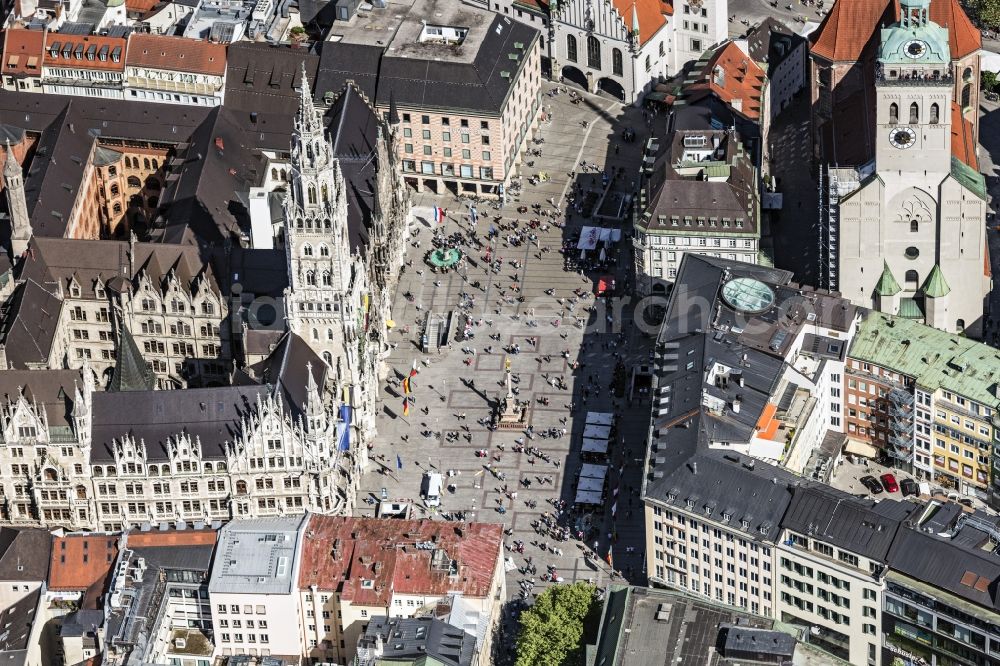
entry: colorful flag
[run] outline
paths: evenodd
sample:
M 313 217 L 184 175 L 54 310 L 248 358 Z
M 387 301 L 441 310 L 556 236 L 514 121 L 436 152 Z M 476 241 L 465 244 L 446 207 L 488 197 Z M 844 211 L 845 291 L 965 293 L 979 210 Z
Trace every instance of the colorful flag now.
M 439 207 L 434 207 L 434 221 L 439 224 L 443 224 L 445 217 L 445 212 L 443 208 Z
M 411 378 L 407 377 L 403 379 L 403 386 L 404 394 L 408 395 L 411 391 L 410 383 L 410 379 Z
M 606 560 L 609 566 L 613 567 L 613 562 L 612 551 L 609 545 L 609 549 L 608 552 L 606 556 Z
M 397 469 L 401 470 L 403 468 L 403 464 L 401 458 L 399 454 L 397 454 L 397 462 L 396 460 Z
M 408 416 L 409 414 L 409 400 L 408 398 L 404 398 L 403 405 L 403 416 Z

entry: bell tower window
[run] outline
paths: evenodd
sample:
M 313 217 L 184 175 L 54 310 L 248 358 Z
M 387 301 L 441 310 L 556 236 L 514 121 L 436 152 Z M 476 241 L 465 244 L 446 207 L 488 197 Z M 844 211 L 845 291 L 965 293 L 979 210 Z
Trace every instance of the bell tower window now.
M 916 102 L 912 102 L 910 106 L 909 115 L 909 124 L 915 124 L 919 123 L 919 106 Z

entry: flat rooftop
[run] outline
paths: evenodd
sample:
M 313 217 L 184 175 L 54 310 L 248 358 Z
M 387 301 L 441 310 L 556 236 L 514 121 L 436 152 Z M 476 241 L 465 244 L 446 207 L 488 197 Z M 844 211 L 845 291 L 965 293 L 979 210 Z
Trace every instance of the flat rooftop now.
M 381 46 L 386 49 L 386 56 L 467 63 L 473 62 L 494 20 L 495 14 L 450 0 L 389 0 L 382 9 L 363 4 L 348 22 L 334 21 L 327 37 L 328 41 Z M 426 38 L 425 29 L 444 28 L 441 39 Z M 449 39 L 449 29 L 457 29 L 461 39 Z

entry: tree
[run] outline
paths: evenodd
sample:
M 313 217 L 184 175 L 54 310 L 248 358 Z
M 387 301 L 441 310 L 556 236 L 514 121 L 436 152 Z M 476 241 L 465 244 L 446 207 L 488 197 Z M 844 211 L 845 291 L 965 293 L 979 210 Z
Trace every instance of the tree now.
M 595 588 L 588 583 L 580 582 L 570 585 L 564 584 L 554 585 L 538 596 L 534 604 L 520 615 L 520 632 L 517 643 L 517 657 L 516 666 L 550 666 L 573 665 L 582 663 L 583 649 L 581 642 L 584 630 L 584 621 L 595 602 Z
M 976 14 L 981 24 L 986 27 L 993 29 L 1000 27 L 1000 0 L 975 0 L 973 5 Z
M 981 73 L 981 87 L 984 92 L 990 92 L 996 89 L 998 81 L 998 75 L 994 72 L 983 70 Z

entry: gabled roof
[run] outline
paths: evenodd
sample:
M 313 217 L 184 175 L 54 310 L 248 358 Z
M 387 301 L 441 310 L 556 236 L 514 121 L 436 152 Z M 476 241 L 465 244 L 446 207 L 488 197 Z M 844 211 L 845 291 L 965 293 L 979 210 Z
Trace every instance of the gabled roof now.
M 646 44 L 667 22 L 666 17 L 673 14 L 673 8 L 671 4 L 657 0 L 613 0 L 614 7 L 629 31 L 634 31 L 634 23 L 638 21 L 639 33 L 639 44 Z
M 43 30 L 8 28 L 3 33 L 2 74 L 10 76 L 41 76 L 45 35 Z M 27 67 L 32 59 L 34 63 L 34 67 Z
M 45 529 L 17 529 L 3 526 L 0 530 L 0 581 L 46 581 L 48 572 L 51 536 Z
M 223 76 L 226 71 L 226 45 L 182 37 L 137 33 L 133 33 L 129 40 L 127 54 L 125 60 L 128 66 L 145 66 L 158 69 Z
M 693 99 L 697 99 L 707 93 L 714 93 L 737 113 L 751 119 L 759 119 L 762 108 L 762 97 L 767 75 L 757 63 L 734 42 L 730 41 L 715 51 L 700 74 L 700 80 L 684 89 L 685 95 Z
M 831 61 L 859 61 L 865 48 L 878 34 L 880 27 L 893 25 L 899 18 L 898 0 L 837 0 L 818 28 L 810 36 L 812 53 Z M 964 58 L 982 47 L 981 35 L 962 8 L 958 0 L 933 0 L 930 4 L 930 21 L 948 29 L 950 53 L 953 59 Z
M 81 371 L 72 369 L 39 370 L 7 369 L 0 373 L 0 401 L 17 401 L 19 390 L 27 401 L 38 405 L 44 411 L 51 427 L 71 427 L 72 402 L 77 382 L 82 382 Z
M 315 81 L 320 58 L 303 49 L 280 45 L 244 41 L 231 44 L 228 48 L 225 105 L 229 109 L 258 113 L 265 110 L 271 113 L 283 113 L 291 116 L 298 110 L 299 98 L 298 89 L 303 63 L 305 63 L 308 80 Z
M 125 63 L 124 53 L 128 41 L 124 38 L 95 35 L 78 35 L 50 32 L 46 36 L 44 60 L 47 67 L 66 67 L 107 71 L 124 71 Z
M 60 316 L 62 301 L 34 280 L 28 280 L 17 288 L 9 300 L 5 318 L 0 319 L 0 340 L 4 344 L 8 362 L 15 368 L 24 369 L 34 366 L 47 364 L 52 350 Z
M 48 589 L 58 591 L 83 591 L 85 595 L 82 608 L 95 608 L 118 553 L 118 534 L 94 533 L 92 534 L 71 534 L 53 537 L 48 580 Z

